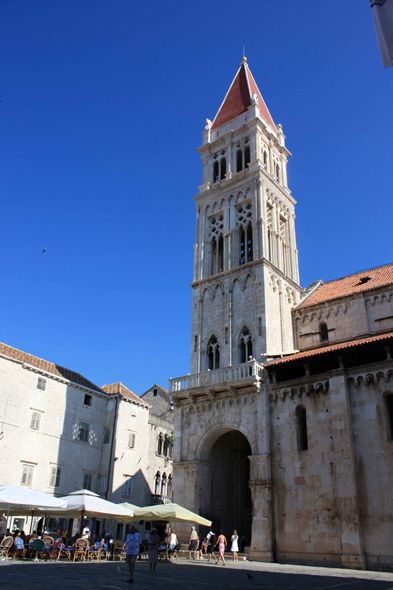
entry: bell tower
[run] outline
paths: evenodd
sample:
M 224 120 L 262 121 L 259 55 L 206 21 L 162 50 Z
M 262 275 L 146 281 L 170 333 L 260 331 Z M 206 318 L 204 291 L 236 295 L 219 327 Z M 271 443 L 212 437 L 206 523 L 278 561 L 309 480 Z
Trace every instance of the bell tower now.
M 266 355 L 286 353 L 293 350 L 291 308 L 299 299 L 299 278 L 295 231 L 295 203 L 287 184 L 287 162 L 290 154 L 285 145 L 285 138 L 281 125 L 276 126 L 248 66 L 244 57 L 235 77 L 213 121 L 206 120 L 202 147 L 198 148 L 203 164 L 203 183 L 195 197 L 197 218 L 194 264 L 192 321 L 191 374 L 244 363 L 251 356 L 260 362 Z
M 295 231 L 295 203 L 287 184 L 287 161 L 290 156 L 281 125 L 276 126 L 244 57 L 235 77 L 213 121 L 206 119 L 202 145 L 199 149 L 203 165 L 203 181 L 196 196 L 196 234 L 194 254 L 190 374 L 169 380 L 169 392 L 175 407 L 174 453 L 174 501 L 212 520 L 214 529 L 243 531 L 251 558 L 266 561 L 273 560 L 270 423 L 267 375 L 264 366 L 266 357 L 294 351 L 291 308 L 300 300 L 300 292 Z M 188 531 L 178 526 L 179 538 L 186 540 Z

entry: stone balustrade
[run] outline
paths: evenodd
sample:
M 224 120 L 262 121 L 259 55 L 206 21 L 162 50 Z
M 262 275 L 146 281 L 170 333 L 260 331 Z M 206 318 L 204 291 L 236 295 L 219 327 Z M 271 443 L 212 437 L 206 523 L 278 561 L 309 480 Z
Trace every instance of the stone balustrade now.
M 249 362 L 217 369 L 195 374 L 169 379 L 169 395 L 173 395 L 188 390 L 206 388 L 222 384 L 238 382 L 237 383 L 253 381 L 262 378 L 263 366 L 254 360 Z

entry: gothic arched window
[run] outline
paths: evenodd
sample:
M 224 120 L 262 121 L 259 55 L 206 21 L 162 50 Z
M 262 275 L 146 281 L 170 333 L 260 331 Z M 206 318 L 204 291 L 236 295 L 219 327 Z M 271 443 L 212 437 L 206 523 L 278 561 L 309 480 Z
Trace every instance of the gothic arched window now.
M 297 451 L 303 451 L 308 450 L 307 420 L 306 411 L 305 407 L 301 405 L 296 407 L 296 419 L 297 425 L 296 423 L 297 441 Z
M 164 473 L 162 478 L 161 493 L 162 496 L 166 496 L 166 495 L 167 487 L 166 489 L 167 483 L 167 478 L 165 473 Z
M 267 153 L 265 150 L 263 153 L 263 161 L 265 166 L 267 166 Z
M 215 335 L 212 335 L 209 341 L 207 348 L 207 368 L 211 370 L 218 369 L 220 364 L 220 355 L 219 344 L 217 339 Z
M 243 154 L 242 150 L 239 149 L 236 154 L 236 171 L 238 172 L 242 170 L 243 168 Z
M 225 179 L 226 173 L 226 158 L 222 158 L 220 164 L 220 178 L 221 180 Z
M 244 326 L 241 332 L 239 340 L 239 363 L 244 363 L 249 361 L 250 355 L 252 358 L 252 341 L 251 334 L 248 328 Z
M 244 160 L 245 165 L 244 166 L 245 168 L 249 165 L 250 161 L 250 148 L 251 147 L 247 146 L 244 151 L 244 156 L 245 162 Z
M 240 236 L 240 260 L 239 264 L 242 265 L 252 261 L 253 259 L 252 229 L 251 222 L 249 222 L 247 226 L 241 229 Z
M 387 392 L 383 394 L 385 405 L 387 420 L 387 440 L 392 442 L 393 438 L 393 392 Z
M 214 162 L 213 171 L 213 183 L 216 183 L 219 179 L 219 165 L 218 161 L 216 161 Z
M 168 482 L 167 494 L 170 499 L 172 496 L 172 475 L 169 475 Z
M 158 437 L 157 448 L 157 453 L 160 457 L 162 455 L 163 445 L 163 437 L 161 432 Z
M 276 164 L 276 178 L 279 183 L 280 180 L 280 169 L 278 164 Z
M 159 470 L 156 474 L 155 479 L 155 495 L 159 495 L 160 493 L 160 488 L 161 476 Z
M 327 323 L 323 322 L 322 322 L 319 327 L 319 331 L 320 341 L 321 343 L 330 341 L 329 340 Z

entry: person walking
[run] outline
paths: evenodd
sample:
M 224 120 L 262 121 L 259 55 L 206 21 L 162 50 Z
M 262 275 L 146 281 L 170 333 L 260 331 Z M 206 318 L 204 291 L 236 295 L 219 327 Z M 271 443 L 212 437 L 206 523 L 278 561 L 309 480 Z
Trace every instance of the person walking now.
M 194 526 L 191 526 L 191 531 L 189 543 L 190 543 L 189 548 L 190 546 L 189 555 L 190 560 L 191 558 L 191 554 L 194 553 L 194 559 L 197 559 L 198 538 L 198 535 L 196 531 Z
M 206 538 L 207 538 L 207 551 L 209 560 L 210 562 L 211 558 L 212 556 L 214 560 L 215 558 L 214 551 L 214 547 L 216 543 L 216 536 L 212 530 L 210 530 Z
M 232 542 L 230 551 L 233 552 L 233 559 L 234 561 L 238 561 L 238 553 L 239 549 L 238 544 L 238 537 L 237 532 L 235 529 L 231 538 L 231 542 Z
M 219 531 L 219 535 L 217 540 L 216 545 L 218 545 L 219 553 L 219 557 L 216 563 L 217 565 L 219 562 L 221 558 L 225 567 L 226 563 L 224 557 L 224 553 L 227 547 L 227 541 L 225 536 L 224 535 L 223 531 Z
M 156 529 L 152 529 L 151 533 L 149 537 L 149 546 L 148 544 L 149 555 L 150 573 L 155 573 L 156 569 L 156 566 L 158 562 L 158 549 L 160 542 L 161 542 Z
M 126 553 L 126 562 L 128 565 L 130 578 L 126 581 L 129 583 L 134 583 L 134 569 L 136 560 L 139 553 L 140 546 L 141 542 L 141 538 L 139 533 L 136 528 L 135 525 L 131 525 L 127 536 L 125 541 Z

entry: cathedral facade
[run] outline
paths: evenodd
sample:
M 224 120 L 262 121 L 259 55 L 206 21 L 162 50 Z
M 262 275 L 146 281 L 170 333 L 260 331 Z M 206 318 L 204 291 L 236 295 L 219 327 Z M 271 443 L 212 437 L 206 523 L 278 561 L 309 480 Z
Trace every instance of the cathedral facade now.
M 287 163 L 289 155 L 281 125 L 275 124 L 244 58 L 214 120 L 206 120 L 202 146 L 198 150 L 203 162 L 203 182 L 196 197 L 196 235 L 194 254 L 190 374 L 170 380 L 169 392 L 175 405 L 174 500 L 209 519 L 229 536 L 235 528 L 244 539 L 251 559 L 365 567 L 370 565 L 390 568 L 393 563 L 390 530 L 392 467 L 393 411 L 392 363 L 390 353 L 393 324 L 393 266 L 382 267 L 327 284 L 318 281 L 305 290 L 300 288 L 295 229 L 295 202 L 287 184 Z M 367 464 L 378 470 L 378 477 L 367 477 Z M 373 419 L 381 432 L 378 440 L 372 430 Z M 372 453 L 372 458 L 363 457 L 362 452 Z

